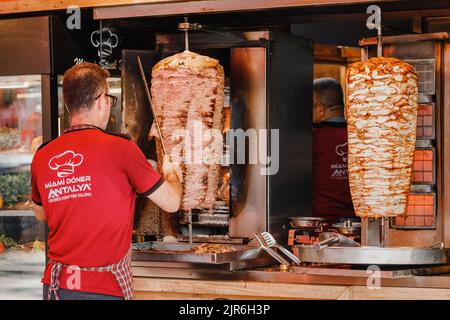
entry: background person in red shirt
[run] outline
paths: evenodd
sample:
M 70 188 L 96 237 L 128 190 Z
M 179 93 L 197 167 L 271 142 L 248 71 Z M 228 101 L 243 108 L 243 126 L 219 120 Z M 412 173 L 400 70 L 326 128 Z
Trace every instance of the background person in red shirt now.
M 107 78 L 110 74 L 95 64 L 83 63 L 66 71 L 63 82 L 64 100 L 71 117 L 71 126 L 59 137 L 41 146 L 36 153 L 31 164 L 32 184 L 32 196 L 36 218 L 47 221 L 49 227 L 48 246 L 49 261 L 42 280 L 47 299 L 132 299 L 132 281 L 130 253 L 136 193 L 144 194 L 166 212 L 176 212 L 179 208 L 182 192 L 182 177 L 180 167 L 165 157 L 162 169 L 163 177 L 152 167 L 136 144 L 127 138 L 105 132 L 111 109 L 117 100 L 108 94 Z
M 319 78 L 314 81 L 313 88 L 313 208 L 313 216 L 325 218 L 329 222 L 339 222 L 346 218 L 355 218 L 349 187 L 347 159 L 348 150 L 347 141 L 347 128 L 346 121 L 344 117 L 344 106 L 342 88 L 340 84 L 336 79 L 330 78 Z

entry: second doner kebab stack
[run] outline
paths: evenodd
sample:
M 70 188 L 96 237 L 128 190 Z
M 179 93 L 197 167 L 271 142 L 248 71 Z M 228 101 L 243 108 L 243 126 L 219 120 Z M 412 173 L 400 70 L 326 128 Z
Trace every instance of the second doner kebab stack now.
M 398 59 L 379 57 L 350 65 L 347 72 L 346 87 L 346 109 L 348 125 L 348 145 L 349 149 L 348 162 L 350 188 L 356 215 L 369 218 L 391 217 L 405 214 L 411 181 L 413 156 L 415 151 L 416 135 L 417 104 L 418 98 L 417 77 L 412 66 Z
M 218 187 L 221 159 L 223 152 L 223 143 L 221 134 L 224 100 L 224 71 L 218 60 L 191 52 L 186 51 L 163 59 L 153 67 L 151 90 L 155 111 L 159 117 L 159 121 L 166 150 L 172 161 L 179 162 L 183 173 L 184 190 L 180 210 L 205 209 L 213 209 Z M 158 162 L 161 163 L 163 155 L 161 147 L 157 143 Z

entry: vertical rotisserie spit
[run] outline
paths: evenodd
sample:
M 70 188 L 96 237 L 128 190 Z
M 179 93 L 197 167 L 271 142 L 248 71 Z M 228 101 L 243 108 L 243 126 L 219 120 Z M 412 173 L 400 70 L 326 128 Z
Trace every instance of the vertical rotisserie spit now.
M 184 210 L 201 209 L 213 209 L 217 192 L 221 158 L 223 153 L 222 126 L 222 114 L 224 103 L 224 71 L 218 60 L 191 52 L 186 51 L 163 59 L 153 67 L 152 76 L 151 92 L 155 109 L 160 121 L 161 131 L 165 144 L 166 150 L 172 161 L 179 162 L 183 173 L 184 192 L 180 209 Z M 163 155 L 161 149 L 157 144 L 158 161 L 160 164 Z
M 361 217 L 390 217 L 405 214 L 411 180 L 411 172 L 416 139 L 416 127 L 418 92 L 417 83 L 417 77 L 412 66 L 398 59 L 380 57 L 353 64 L 349 66 L 346 79 L 346 110 L 348 125 L 348 162 L 350 189 L 356 214 Z

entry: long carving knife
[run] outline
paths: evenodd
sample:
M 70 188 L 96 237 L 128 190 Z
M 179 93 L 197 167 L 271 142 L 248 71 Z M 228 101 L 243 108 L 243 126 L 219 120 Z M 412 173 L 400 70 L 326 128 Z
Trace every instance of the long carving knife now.
M 160 139 L 164 155 L 166 154 L 166 150 L 161 130 L 159 120 L 158 114 L 155 111 L 155 110 L 150 92 L 148 85 L 143 67 L 141 61 L 140 57 L 138 55 L 137 59 L 138 65 L 140 70 L 141 76 L 143 80 L 146 92 L 147 97 L 153 114 L 157 129 Z

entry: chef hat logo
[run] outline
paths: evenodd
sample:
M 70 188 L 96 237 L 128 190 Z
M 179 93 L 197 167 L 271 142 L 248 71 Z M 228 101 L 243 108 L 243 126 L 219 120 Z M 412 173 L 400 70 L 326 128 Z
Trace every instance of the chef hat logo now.
M 50 159 L 49 164 L 50 169 L 57 171 L 57 176 L 61 178 L 70 175 L 74 173 L 74 167 L 81 165 L 83 161 L 83 155 L 74 153 L 76 152 L 69 150 L 61 154 L 57 155 Z
M 91 43 L 95 48 L 99 48 L 98 53 L 99 57 L 109 57 L 112 53 L 113 48 L 117 47 L 119 41 L 118 36 L 109 29 L 103 27 L 103 29 L 95 31 L 91 33 Z
M 348 144 L 346 141 L 346 143 L 339 145 L 336 146 L 335 150 L 337 155 L 342 157 L 343 161 L 346 162 L 347 162 L 348 158 L 347 156 L 348 154 Z

